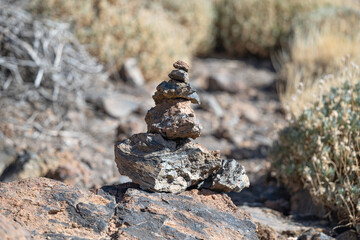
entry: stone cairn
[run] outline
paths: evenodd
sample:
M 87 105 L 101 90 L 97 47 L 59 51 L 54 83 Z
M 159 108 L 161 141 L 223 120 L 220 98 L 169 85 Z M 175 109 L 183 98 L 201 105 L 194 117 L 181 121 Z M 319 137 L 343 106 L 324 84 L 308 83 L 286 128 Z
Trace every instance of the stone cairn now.
M 220 192 L 240 191 L 245 187 L 249 187 L 249 181 L 244 169 L 236 160 L 225 160 L 220 158 L 219 151 L 210 151 L 200 144 L 191 142 L 190 138 L 195 139 L 200 136 L 200 126 L 190 103 L 200 104 L 199 98 L 195 90 L 190 86 L 188 74 L 189 66 L 184 62 L 179 60 L 173 64 L 175 69 L 169 75 L 170 79 L 159 84 L 153 97 L 156 106 L 149 110 L 145 118 L 149 132 L 136 134 L 120 142 L 115 145 L 115 160 L 120 173 L 129 177 L 143 189 L 151 191 L 177 193 L 184 191 L 188 188 L 205 188 Z

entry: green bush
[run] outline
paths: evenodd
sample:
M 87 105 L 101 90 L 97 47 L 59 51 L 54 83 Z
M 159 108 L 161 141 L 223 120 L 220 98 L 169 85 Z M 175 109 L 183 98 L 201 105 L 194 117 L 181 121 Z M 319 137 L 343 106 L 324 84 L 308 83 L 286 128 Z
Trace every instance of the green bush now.
M 346 68 L 333 79 L 334 86 L 324 93 L 322 97 L 300 115 L 291 121 L 289 126 L 280 131 L 278 141 L 274 143 L 269 155 L 273 162 L 273 168 L 277 173 L 282 182 L 291 187 L 303 187 L 309 189 L 315 201 L 319 202 L 336 214 L 340 223 L 348 223 L 360 232 L 360 133 L 360 74 L 359 67 L 353 63 L 353 67 Z
M 171 63 L 179 59 L 190 60 L 192 54 L 208 52 L 212 45 L 212 27 L 213 11 L 210 3 L 206 0 L 196 1 L 187 0 L 180 3 L 166 0 L 149 1 L 143 0 L 121 0 L 117 1 L 109 0 L 88 1 L 84 0 L 31 0 L 30 9 L 34 12 L 49 17 L 65 21 L 69 21 L 73 24 L 75 32 L 81 43 L 86 45 L 91 53 L 110 65 L 113 71 L 118 71 L 124 60 L 129 57 L 138 57 L 140 67 L 146 79 L 161 81 L 171 69 Z

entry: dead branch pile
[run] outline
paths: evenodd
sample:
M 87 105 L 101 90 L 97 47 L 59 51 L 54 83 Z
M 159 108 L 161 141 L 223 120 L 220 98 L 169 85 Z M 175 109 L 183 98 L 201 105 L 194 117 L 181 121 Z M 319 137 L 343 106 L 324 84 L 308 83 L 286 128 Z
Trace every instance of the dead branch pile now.
M 44 99 L 54 102 L 64 102 L 69 101 L 73 102 L 84 96 L 84 91 L 95 82 L 106 78 L 102 71 L 103 67 L 94 58 L 90 56 L 80 44 L 69 30 L 69 24 L 56 22 L 48 20 L 37 20 L 32 15 L 21 9 L 8 5 L 1 6 L 0 2 L 0 96 L 16 96 L 25 99 Z

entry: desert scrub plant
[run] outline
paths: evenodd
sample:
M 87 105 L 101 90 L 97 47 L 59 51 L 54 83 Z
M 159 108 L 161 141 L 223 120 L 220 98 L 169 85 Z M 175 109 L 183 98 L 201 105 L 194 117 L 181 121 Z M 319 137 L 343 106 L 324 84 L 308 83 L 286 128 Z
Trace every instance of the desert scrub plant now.
M 347 67 L 343 68 L 338 74 L 328 78 L 327 83 L 319 82 L 318 96 L 314 96 L 317 100 L 300 115 L 290 120 L 289 126 L 280 131 L 278 141 L 274 143 L 269 155 L 272 160 L 273 168 L 282 182 L 291 188 L 303 187 L 309 190 L 314 200 L 320 203 L 332 211 L 339 221 L 338 223 L 353 226 L 360 234 L 360 113 L 360 70 L 356 64 L 352 63 Z
M 212 2 L 207 0 L 185 0 L 181 1 L 165 0 L 157 0 L 163 7 L 163 8 L 169 12 L 171 18 L 175 21 L 183 26 L 187 29 L 186 42 L 189 47 L 192 54 L 199 55 L 205 55 L 212 51 L 215 44 L 215 29 L 214 25 L 215 17 L 215 11 Z
M 319 1 L 307 0 L 294 0 L 290 1 L 284 0 L 213 0 L 217 10 L 217 29 L 220 40 L 225 49 L 231 54 L 239 56 L 249 53 L 265 57 L 269 56 L 271 52 L 280 47 L 282 43 L 286 43 L 291 30 L 291 24 L 294 18 L 303 12 L 312 10 L 320 4 Z
M 294 23 L 293 30 L 293 35 L 288 52 L 283 52 L 280 56 L 280 74 L 286 85 L 285 89 L 280 89 L 282 102 L 288 103 L 291 97 L 295 94 L 297 86 L 302 83 L 305 90 L 313 87 L 314 81 L 323 75 L 339 72 L 342 66 L 341 58 L 346 55 L 350 55 L 351 60 L 358 64 L 360 63 L 360 12 L 359 8 L 341 7 L 328 7 L 320 8 L 312 12 L 303 15 Z M 291 107 L 290 112 L 295 112 L 298 108 L 297 106 Z
M 171 15 L 170 11 L 166 11 L 162 5 L 161 1 L 157 2 L 152 2 L 144 0 L 138 0 L 134 1 L 122 0 L 117 1 L 107 0 L 90 1 L 82 0 L 77 1 L 67 0 L 32 0 L 28 7 L 34 12 L 44 16 L 53 17 L 57 19 L 72 21 L 75 32 L 81 43 L 85 43 L 91 53 L 110 65 L 113 72 L 118 70 L 125 59 L 129 57 L 137 57 L 142 71 L 147 80 L 159 80 L 159 77 L 166 75 L 170 69 L 168 63 L 180 59 L 189 60 L 192 52 L 190 48 L 196 45 L 189 42 L 191 38 L 189 31 L 184 24 L 176 21 Z M 200 45 L 201 36 L 197 41 Z M 84 14 L 79 14 L 79 12 L 84 12 Z M 196 34 L 195 30 L 192 34 Z

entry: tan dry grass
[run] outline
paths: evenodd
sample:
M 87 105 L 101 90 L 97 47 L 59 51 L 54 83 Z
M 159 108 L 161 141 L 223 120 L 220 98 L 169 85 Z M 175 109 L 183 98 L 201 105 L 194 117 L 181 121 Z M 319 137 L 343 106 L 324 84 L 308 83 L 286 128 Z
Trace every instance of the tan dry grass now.
M 141 0 L 120 0 L 116 1 L 110 0 L 99 0 L 95 1 L 79 0 L 75 1 L 69 0 L 32 0 L 30 6 L 33 12 L 49 17 L 72 22 L 76 33 L 81 43 L 86 44 L 90 52 L 109 65 L 112 72 L 118 71 L 124 60 L 129 57 L 136 57 L 146 80 L 160 81 L 164 79 L 171 68 L 171 63 L 179 59 L 189 61 L 193 54 L 210 51 L 213 41 L 211 37 L 212 29 L 213 10 L 211 4 L 205 0 L 197 1 L 187 0 L 180 3 L 164 0 L 151 1 Z
M 326 79 L 325 75 L 331 74 L 336 75 L 341 69 L 343 65 L 343 60 L 346 55 L 349 61 L 360 64 L 360 26 L 356 23 L 360 22 L 360 10 L 345 8 L 341 9 L 337 8 L 324 8 L 316 11 L 309 16 L 305 15 L 305 20 L 295 27 L 293 39 L 291 43 L 289 52 L 284 53 L 280 56 L 281 60 L 280 73 L 282 78 L 286 83 L 286 87 L 279 85 L 279 92 L 282 103 L 288 113 L 298 116 L 305 108 L 313 103 L 313 94 L 319 92 L 317 80 L 321 78 Z M 299 94 L 299 85 L 301 89 L 301 94 Z M 337 83 L 325 83 L 325 85 L 332 84 Z

